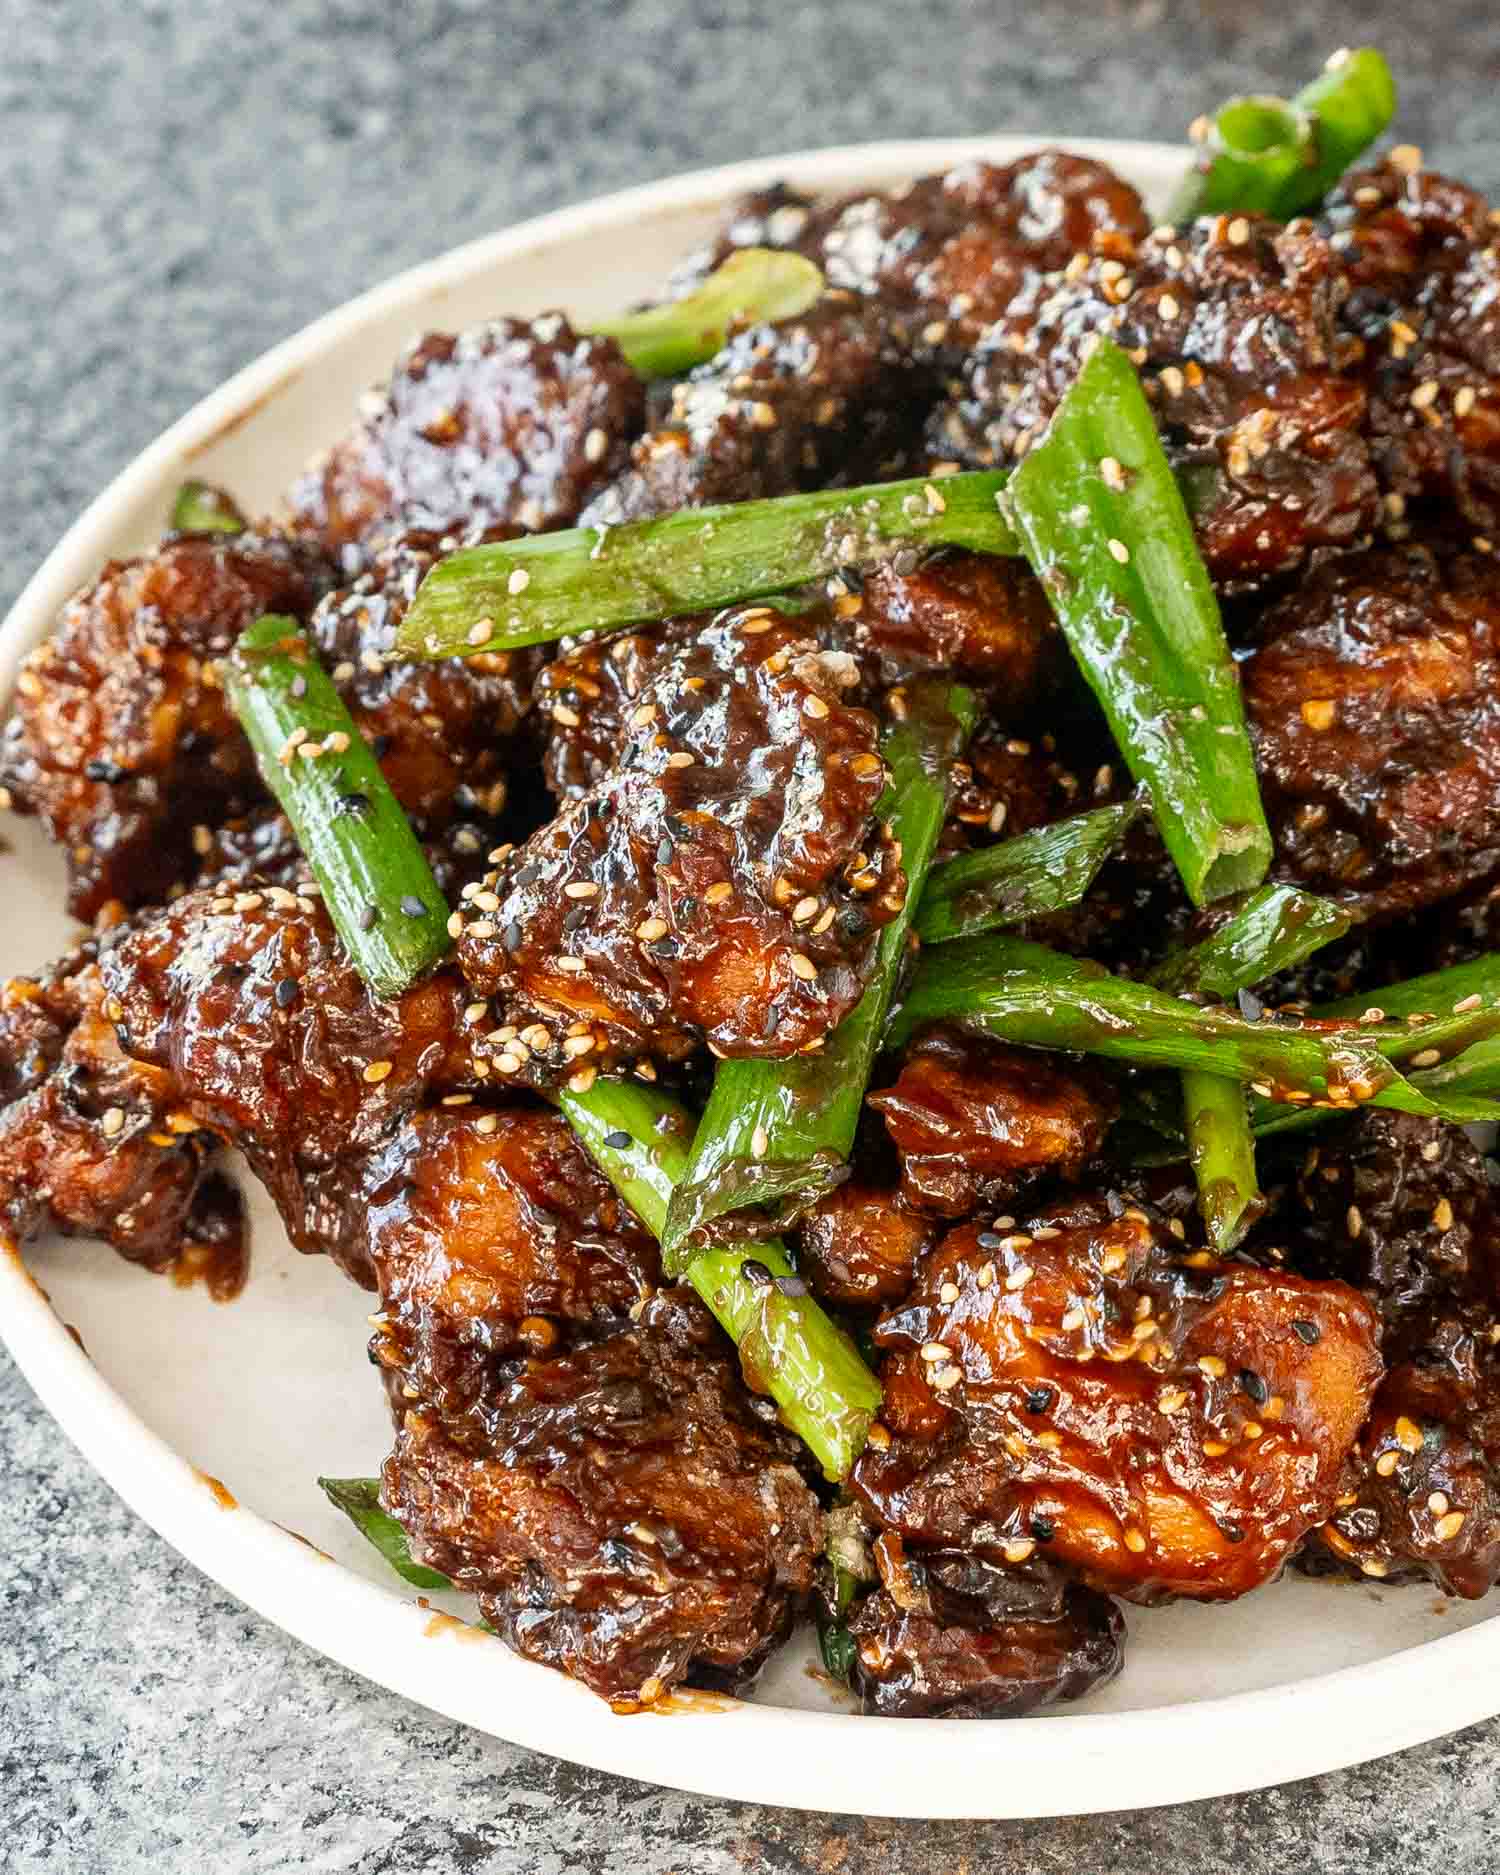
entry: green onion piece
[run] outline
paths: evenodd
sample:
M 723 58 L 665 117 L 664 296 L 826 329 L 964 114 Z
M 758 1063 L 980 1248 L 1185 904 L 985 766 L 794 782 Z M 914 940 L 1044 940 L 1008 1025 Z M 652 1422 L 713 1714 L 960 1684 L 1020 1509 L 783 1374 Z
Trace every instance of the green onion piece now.
M 373 1478 L 340 1479 L 319 1477 L 318 1484 L 333 1505 L 347 1516 L 361 1534 L 379 1553 L 386 1562 L 409 1583 L 421 1589 L 450 1589 L 453 1585 L 448 1577 L 413 1560 L 405 1530 L 379 1503 L 380 1480 Z
M 686 1278 L 737 1345 L 747 1385 L 775 1399 L 785 1423 L 801 1437 L 831 1480 L 845 1478 L 862 1448 L 882 1398 L 879 1385 L 850 1339 L 798 1282 L 783 1246 L 773 1241 L 700 1251 L 686 1268 Z M 560 1089 L 556 1100 L 586 1149 L 647 1227 L 660 1237 L 672 1186 L 684 1167 L 693 1121 L 683 1108 L 668 1097 L 633 1083 L 597 1080 L 585 1094 Z
M 913 927 L 924 944 L 940 944 L 1068 908 L 1083 898 L 1107 859 L 1145 809 L 1139 798 L 1079 814 L 1032 830 L 995 845 L 951 858 L 930 872 Z
M 644 378 L 676 375 L 712 358 L 737 328 L 793 318 L 811 309 L 825 289 L 823 274 L 810 260 L 791 252 L 761 248 L 736 250 L 690 294 L 654 307 L 588 323 L 586 331 L 616 339 L 633 369 Z
M 1018 552 L 1015 534 L 995 505 L 1005 477 L 986 471 L 685 510 L 616 527 L 572 529 L 458 550 L 430 570 L 399 630 L 399 649 L 415 658 L 496 651 L 556 640 L 564 635 L 652 621 L 770 594 L 836 573 L 844 566 L 867 567 L 888 559 L 898 546 L 958 546 L 1006 556 Z
M 329 914 L 361 977 L 378 995 L 397 995 L 449 950 L 448 909 L 406 816 L 328 676 L 318 664 L 299 625 L 291 619 L 268 614 L 244 632 L 222 670 L 227 696 L 257 755 L 261 775 L 289 819 L 323 895 Z
M 674 1274 L 690 1254 L 687 1241 L 706 1224 L 733 1214 L 738 1231 L 766 1228 L 766 1217 L 742 1218 L 751 1207 L 771 1211 L 775 1223 L 787 1223 L 844 1177 L 865 1093 L 907 947 L 910 923 L 945 816 L 950 770 L 972 732 L 976 702 L 969 691 L 938 679 L 903 686 L 908 714 L 889 728 L 881 741 L 891 780 L 876 809 L 900 841 L 908 885 L 905 908 L 880 933 L 874 967 L 864 995 L 817 1053 L 782 1060 L 736 1059 L 719 1062 L 687 1171 L 672 1200 L 663 1245 L 665 1267 Z
M 1114 977 L 1100 967 L 1012 937 L 993 935 L 943 947 L 923 958 L 910 994 L 893 1019 L 886 1045 L 903 1047 L 917 1028 L 930 1021 L 953 1020 L 1002 1040 L 1033 1046 L 1074 1050 L 1145 1066 L 1196 1069 L 1273 1089 L 1274 1097 L 1337 1098 L 1424 1113 L 1435 1112 L 1434 1104 L 1402 1077 L 1377 1044 L 1383 1038 L 1395 1048 L 1409 1038 L 1389 1032 L 1381 1039 L 1351 1023 L 1324 1026 L 1249 1022 L 1220 1008 L 1199 1008 L 1148 985 Z
M 1183 1110 L 1190 1163 L 1198 1190 L 1198 1204 L 1210 1245 L 1221 1255 L 1231 1252 L 1267 1207 L 1259 1186 L 1244 1088 L 1236 1081 L 1198 1070 L 1184 1070 L 1181 1076 Z
M 247 524 L 245 517 L 231 497 L 224 490 L 202 480 L 189 479 L 180 485 L 171 508 L 169 525 L 176 532 L 220 532 L 234 535 L 244 530 Z
M 1369 47 L 1335 53 L 1320 76 L 1289 101 L 1258 95 L 1229 98 L 1209 122 L 1196 159 L 1169 212 L 1177 223 L 1208 213 L 1254 213 L 1285 221 L 1315 206 L 1350 165 L 1382 134 L 1395 116 L 1396 90 L 1390 69 L 1381 52 Z
M 1272 855 L 1238 683 L 1210 580 L 1194 541 L 1191 522 L 1158 437 L 1155 421 L 1130 360 L 1110 341 L 1101 337 L 1039 442 L 1010 479 L 1005 502 L 1081 668 L 1137 781 L 1149 785 L 1155 819 L 1195 904 L 1259 885 Z
M 1351 920 L 1336 906 L 1290 887 L 1272 884 L 1257 891 L 1207 940 L 1169 955 L 1152 973 L 1152 982 L 1177 994 L 1202 994 L 1225 999 L 1282 969 L 1290 967 L 1348 930 Z M 1188 1155 L 1199 1189 L 1199 1205 L 1211 1245 L 1223 1255 L 1233 1249 L 1265 1207 L 1256 1176 L 1252 1127 L 1243 1088 L 1236 1082 L 1198 1070 L 1185 1070 L 1181 1080 Z
M 1415 1072 L 1411 1078 L 1430 1097 L 1438 1101 L 1500 1097 L 1500 1033 L 1474 1043 L 1438 1066 Z
M 1390 1019 L 1404 1022 L 1417 1015 L 1440 1019 L 1473 1014 L 1473 1008 L 1500 1002 L 1500 952 L 1489 952 L 1475 959 L 1410 978 L 1367 992 L 1362 992 L 1315 1006 L 1309 1013 L 1316 1018 L 1360 1018 L 1368 1015 L 1374 1020 Z M 1470 1002 L 1475 995 L 1481 999 L 1476 1007 Z
M 1345 912 L 1330 902 L 1286 885 L 1268 885 L 1255 892 L 1209 939 L 1171 954 L 1149 974 L 1153 984 L 1176 994 L 1201 994 L 1225 1000 L 1294 965 L 1344 934 L 1353 922 Z

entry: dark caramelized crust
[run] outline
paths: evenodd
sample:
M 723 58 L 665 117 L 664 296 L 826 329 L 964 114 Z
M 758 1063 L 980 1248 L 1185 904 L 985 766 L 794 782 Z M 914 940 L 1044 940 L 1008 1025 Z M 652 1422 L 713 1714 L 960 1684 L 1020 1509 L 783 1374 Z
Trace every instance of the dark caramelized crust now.
M 459 940 L 459 964 L 480 998 L 496 998 L 495 1020 L 524 1043 L 517 1051 L 503 1033 L 496 1044 L 498 1068 L 540 1082 L 630 1056 L 678 1059 L 705 1041 L 720 1054 L 785 1057 L 820 1041 L 860 997 L 874 955 L 874 932 L 900 909 L 905 886 L 894 847 L 872 814 L 885 782 L 874 716 L 838 700 L 854 661 L 822 652 L 800 622 L 755 606 L 725 613 L 655 665 L 639 696 L 617 769 L 502 862 L 490 885 L 468 899 L 471 918 Z
M 821 205 L 778 185 L 738 202 L 718 243 L 692 259 L 678 277 L 685 284 L 701 276 L 739 246 L 793 247 L 822 265 L 831 284 L 874 297 L 908 315 L 923 347 L 948 352 L 970 346 L 1031 275 L 1061 268 L 1075 254 L 1109 249 L 1144 237 L 1148 223 L 1137 191 L 1102 164 L 1058 149 L 1045 149 L 1003 166 L 977 160 L 888 192 L 868 193 Z
M 612 339 L 579 336 L 560 313 L 548 313 L 530 321 L 499 319 L 458 334 L 427 334 L 402 356 L 386 388 L 371 393 L 356 428 L 295 486 L 289 499 L 297 519 L 333 548 L 387 531 L 421 528 L 438 532 L 506 524 L 531 531 L 570 525 L 596 490 L 619 472 L 644 419 L 644 389 Z
M 1371 449 L 1393 533 L 1425 509 L 1438 524 L 1489 538 L 1500 532 L 1500 231 L 1483 196 L 1444 176 L 1396 161 L 1394 153 L 1383 165 L 1349 174 L 1328 201 L 1325 219 L 1352 283 L 1341 320 L 1365 345 L 1360 373 L 1369 388 Z
M 553 660 L 539 673 L 533 690 L 538 726 L 547 736 L 542 768 L 548 786 L 559 800 L 586 796 L 614 767 L 629 738 L 630 720 L 657 659 L 670 648 L 696 636 L 708 622 L 702 614 L 681 616 L 657 625 L 586 642 Z
M 383 1500 L 408 1532 L 415 1555 L 477 1593 L 483 1614 L 519 1653 L 564 1670 L 626 1709 L 653 1703 L 690 1669 L 733 1675 L 752 1670 L 786 1630 L 794 1605 L 809 1589 L 821 1538 L 821 1512 L 795 1467 L 796 1441 L 756 1417 L 732 1364 L 716 1349 L 713 1323 L 695 1299 L 674 1290 L 647 1304 L 639 1322 L 554 1359 L 513 1363 L 498 1376 L 483 1415 L 490 1449 L 474 1455 L 452 1443 L 420 1404 L 406 1413 L 384 1473 Z
M 912 361 L 904 329 L 879 305 L 831 292 L 806 314 L 778 325 L 758 326 L 734 336 L 720 353 L 674 388 L 668 420 L 642 438 L 632 450 L 630 469 L 587 508 L 584 524 L 611 525 L 697 506 L 779 495 L 901 472 L 919 436 L 930 393 L 930 379 Z
M 1297 566 L 1313 547 L 1351 544 L 1378 518 L 1378 493 L 1361 427 L 1367 414 L 1364 388 L 1344 371 L 1359 349 L 1335 317 L 1345 282 L 1330 244 L 1302 223 L 1293 231 L 1245 217 L 1212 217 L 1179 233 L 1155 232 L 1130 253 L 1070 264 L 1063 276 L 1034 284 L 995 325 L 966 364 L 961 392 L 934 417 L 928 440 L 935 454 L 975 467 L 1013 464 L 1035 442 L 1074 379 L 1096 334 L 1105 332 L 1133 355 L 1156 409 L 1168 455 L 1185 482 L 1203 554 L 1216 581 L 1245 585 Z
M 1349 1287 L 1216 1263 L 1203 1252 L 1183 1264 L 1179 1247 L 1133 1206 L 1111 1219 L 1105 1206 L 1079 1204 L 1014 1233 L 959 1228 L 923 1264 L 910 1298 L 875 1328 L 876 1343 L 892 1351 L 881 1369 L 891 1440 L 873 1439 L 856 1466 L 853 1484 L 869 1510 L 910 1547 L 987 1545 L 1023 1561 L 1036 1545 L 1094 1587 L 1146 1600 L 1172 1594 L 1227 1600 L 1268 1581 L 1310 1528 L 1326 1519 L 1380 1374 L 1375 1311 Z
M 1263 616 L 1266 641 L 1242 664 L 1242 680 L 1264 797 L 1283 877 L 1354 906 L 1366 920 L 1410 911 L 1471 887 L 1500 868 L 1500 569 L 1482 555 L 1441 559 L 1423 547 L 1375 550 L 1324 562 Z
M 619 1326 L 660 1277 L 656 1247 L 555 1113 L 531 1110 L 489 1110 L 470 1106 L 429 1108 L 412 1116 L 371 1157 L 363 1182 L 368 1250 L 380 1295 L 382 1323 L 372 1351 L 388 1376 L 398 1413 L 415 1397 L 464 1448 L 486 1448 L 484 1414 L 500 1359 L 517 1354 L 547 1355 L 589 1330 Z
M 853 647 L 877 660 L 880 678 L 887 683 L 930 672 L 955 672 L 985 692 L 995 717 L 1017 722 L 1063 667 L 1066 654 L 1057 624 L 1040 585 L 1021 561 L 962 553 L 932 557 L 912 572 L 899 572 L 891 561 L 866 576 L 852 635 Z
M 935 1240 L 936 1228 L 929 1219 L 903 1205 L 895 1193 L 852 1182 L 840 1186 L 821 1200 L 800 1223 L 798 1269 L 821 1299 L 841 1305 L 867 1305 L 895 1301 L 908 1291 L 920 1260 Z
M 855 1676 L 865 1712 L 882 1716 L 966 1718 L 1013 1717 L 1079 1697 L 1114 1678 L 1123 1663 L 1124 1621 L 1108 1598 L 1066 1583 L 1060 1572 L 1038 1568 L 988 1572 L 1002 1588 L 978 1616 L 935 1613 L 932 1589 L 943 1561 L 956 1561 L 971 1575 L 986 1567 L 978 1558 L 928 1558 L 916 1564 L 923 1584 L 915 1605 L 903 1605 L 889 1590 L 880 1589 L 860 1603 L 848 1625 L 856 1643 Z
M 57 968 L 41 984 L 12 979 L 4 993 L 5 1078 L 12 1097 L 0 1115 L 0 1221 L 17 1242 L 48 1229 L 106 1240 L 127 1259 L 155 1270 L 172 1269 L 185 1281 L 202 1274 L 219 1297 L 235 1293 L 245 1270 L 243 1218 L 238 1196 L 208 1171 L 213 1141 L 179 1103 L 171 1075 L 130 1058 L 121 1048 L 98 964 L 78 957 Z
M 1299 1270 L 1310 1275 L 1341 1277 L 1375 1299 L 1389 1332 L 1442 1299 L 1469 1293 L 1495 1293 L 1496 1213 L 1482 1157 L 1463 1128 L 1416 1115 L 1372 1109 L 1320 1130 L 1302 1163 L 1296 1185 L 1295 1236 L 1290 1251 Z
M 397 798 L 423 831 L 433 831 L 464 812 L 496 814 L 503 803 L 505 777 L 519 729 L 531 703 L 531 685 L 547 654 L 539 648 L 453 658 L 406 660 L 395 656 L 396 632 L 424 576 L 445 549 L 434 533 L 408 533 L 381 546 L 352 585 L 328 596 L 315 612 L 308 633 L 363 734 L 370 741 Z M 512 528 L 487 528 L 477 539 L 511 538 Z
M 1353 1453 L 1334 1515 L 1309 1544 L 1303 1564 L 1316 1574 L 1332 1569 L 1378 1579 L 1427 1579 L 1449 1593 L 1474 1599 L 1490 1590 L 1500 1573 L 1500 1366 L 1497 1355 L 1500 1326 L 1492 1296 L 1484 1305 L 1443 1302 L 1405 1325 L 1398 1344 L 1407 1358 L 1396 1356 Z
M 17 680 L 14 712 L 5 728 L 0 778 L 13 806 L 37 815 L 68 858 L 70 912 L 88 920 L 111 898 L 133 906 L 153 901 L 193 869 L 191 828 L 225 817 L 261 794 L 251 753 L 226 703 L 213 666 L 246 627 L 266 611 L 305 617 L 327 583 L 328 570 L 315 549 L 275 537 L 194 535 L 172 538 L 146 558 L 109 563 L 96 582 L 66 604 L 54 632 L 29 655 Z
M 363 986 L 316 901 L 275 887 L 231 895 L 200 889 L 135 925 L 100 960 L 109 1007 L 137 1061 L 163 1073 L 174 1102 L 196 1124 L 241 1149 L 276 1203 L 293 1243 L 306 1252 L 331 1254 L 358 1282 L 372 1283 L 360 1180 L 368 1153 L 429 1096 L 480 1087 L 465 1041 L 467 990 L 453 971 L 425 979 L 396 1000 L 378 1000 Z
M 901 1196 L 910 1206 L 944 1217 L 963 1217 L 977 1209 L 1006 1203 L 1042 1175 L 1074 1177 L 1099 1150 L 1119 1108 L 1108 1084 L 1060 1064 L 1057 1056 L 1005 1046 L 944 1025 L 927 1028 L 908 1049 L 894 1085 L 869 1097 L 868 1104 L 880 1112 L 901 1160 Z

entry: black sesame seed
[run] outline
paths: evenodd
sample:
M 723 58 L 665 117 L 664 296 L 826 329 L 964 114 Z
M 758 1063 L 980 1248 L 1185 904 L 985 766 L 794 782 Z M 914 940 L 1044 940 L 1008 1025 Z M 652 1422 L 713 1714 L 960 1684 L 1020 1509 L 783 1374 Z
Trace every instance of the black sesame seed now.
M 1310 1346 L 1316 1344 L 1321 1338 L 1321 1330 L 1315 1322 L 1304 1318 L 1296 1318 L 1291 1321 L 1292 1330 L 1303 1343 Z
M 1041 1515 L 1032 1516 L 1030 1524 L 1030 1533 L 1036 1541 L 1044 1543 L 1051 1541 L 1057 1532 L 1054 1520 Z
M 999 1234 L 991 1231 L 980 1231 L 977 1236 L 976 1241 L 979 1248 L 986 1249 L 995 1249 L 1000 1248 L 1003 1240 Z
M 515 876 L 514 884 L 519 887 L 529 886 L 537 881 L 541 877 L 542 868 L 536 864 L 529 864 L 519 870 Z
M 744 1280 L 752 1286 L 757 1288 L 769 1286 L 773 1280 L 771 1270 L 763 1263 L 754 1259 L 748 1259 L 741 1264 L 741 1274 Z
M 523 929 L 518 921 L 513 920 L 506 925 L 502 934 L 502 943 L 507 952 L 513 952 L 519 949 L 522 943 L 524 935 Z
M 361 911 L 359 915 L 359 928 L 363 931 L 368 931 L 374 928 L 379 918 L 379 908 L 373 904 L 367 904 Z
M 1269 1391 L 1264 1380 L 1254 1371 L 1247 1368 L 1239 1371 L 1236 1377 L 1239 1388 L 1257 1405 L 1263 1405 L 1269 1397 Z
M 382 760 L 389 752 L 391 745 L 391 737 L 387 734 L 377 734 L 371 741 L 371 750 L 377 761 Z
M 352 815 L 361 815 L 367 812 L 371 805 L 368 795 L 361 791 L 355 790 L 339 794 L 335 806 L 335 817 L 347 814 Z
M 632 1143 L 632 1135 L 626 1130 L 617 1130 L 606 1135 L 603 1143 L 608 1147 L 615 1150 L 626 1150 Z
M 1222 1533 L 1231 1544 L 1238 1544 L 1244 1540 L 1245 1532 L 1241 1526 L 1229 1520 L 1218 1521 L 1218 1526 Z
M 413 894 L 406 894 L 401 901 L 401 910 L 407 917 L 418 918 L 425 916 L 428 909 L 420 898 Z
M 671 861 L 675 849 L 672 841 L 668 837 L 663 837 L 658 844 L 656 859 L 658 865 L 664 865 Z
M 1029 1413 L 1038 1415 L 1046 1413 L 1054 1403 L 1057 1393 L 1052 1386 L 1042 1385 L 1028 1391 L 1026 1399 L 1026 1408 Z
M 285 978 L 276 983 L 274 992 L 275 1000 L 278 1006 L 284 1009 L 290 1006 L 296 998 L 298 991 L 298 986 L 296 980 L 289 978 Z
M 776 1279 L 776 1286 L 783 1295 L 792 1298 L 799 1298 L 808 1295 L 808 1286 L 802 1278 L 795 1276 L 784 1276 Z
M 113 761 L 101 758 L 93 758 L 86 762 L 84 771 L 87 778 L 94 781 L 117 784 L 130 779 L 132 771 Z
M 669 959 L 679 955 L 680 945 L 677 939 L 669 935 L 656 940 L 647 946 L 650 954 L 658 958 Z

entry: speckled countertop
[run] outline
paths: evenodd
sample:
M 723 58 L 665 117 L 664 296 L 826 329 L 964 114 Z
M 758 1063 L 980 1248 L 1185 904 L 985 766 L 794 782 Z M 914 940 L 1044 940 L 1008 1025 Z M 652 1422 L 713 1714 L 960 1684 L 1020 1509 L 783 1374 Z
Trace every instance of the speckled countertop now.
M 538 210 L 701 163 L 874 136 L 1018 130 L 1170 137 L 1203 105 L 1248 80 L 1288 89 L 1332 46 L 1354 37 L 1384 45 L 1404 78 L 1403 132 L 1445 166 L 1500 189 L 1500 17 L 1491 0 L 1290 8 L 1260 0 L 905 0 L 557 0 L 532 6 L 496 0 L 213 0 L 4 0 L 0 24 L 0 457 L 5 473 L 0 608 L 83 503 L 171 419 L 264 347 L 399 267 Z M 1361 1771 L 1191 1808 L 1040 1824 L 909 1824 L 790 1814 L 663 1793 L 563 1765 L 468 1733 L 341 1671 L 241 1607 L 176 1556 L 85 1467 L 0 1353 L 0 1869 L 19 1875 L 460 1871 L 499 1875 L 726 1875 L 739 1870 L 895 1875 L 1270 1875 L 1442 1868 L 1446 1875 L 1490 1875 L 1500 1814 L 1500 1721 Z

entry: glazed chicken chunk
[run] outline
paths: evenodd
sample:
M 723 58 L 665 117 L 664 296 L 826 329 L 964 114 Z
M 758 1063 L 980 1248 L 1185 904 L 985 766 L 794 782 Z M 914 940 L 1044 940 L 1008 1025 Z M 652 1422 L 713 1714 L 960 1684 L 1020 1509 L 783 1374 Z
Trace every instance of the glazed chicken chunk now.
M 158 900 L 194 867 L 193 828 L 241 811 L 261 793 L 250 750 L 217 683 L 214 663 L 262 612 L 307 616 L 329 581 L 329 570 L 315 549 L 276 537 L 192 535 L 170 539 L 148 557 L 110 563 L 94 584 L 67 602 L 54 633 L 30 654 L 17 680 L 15 709 L 5 728 L 0 775 L 8 805 L 37 816 L 68 858 L 70 912 L 89 920 L 111 899 L 133 906 Z
M 726 612 L 655 664 L 642 687 L 615 770 L 503 860 L 484 888 L 470 894 L 458 946 L 459 965 L 495 1024 L 498 1071 L 541 1082 L 632 1058 L 680 1059 L 705 1042 L 719 1054 L 785 1057 L 820 1042 L 859 998 L 873 960 L 875 933 L 904 903 L 905 882 L 894 843 L 873 812 L 886 781 L 874 716 L 841 700 L 851 660 L 823 653 L 800 620 L 756 605 Z
M 1443 557 L 1413 545 L 1327 560 L 1265 613 L 1260 625 L 1263 641 L 1240 669 L 1262 788 L 1282 877 L 1347 904 L 1367 921 L 1417 909 L 1478 884 L 1500 870 L 1500 567 L 1486 556 Z
M 530 320 L 498 319 L 457 334 L 428 333 L 403 353 L 386 388 L 369 393 L 354 430 L 296 484 L 289 499 L 297 520 L 333 549 L 408 528 L 444 532 L 505 525 L 529 531 L 570 525 L 593 494 L 623 468 L 627 448 L 644 421 L 644 389 L 613 339 L 579 336 L 559 312 Z
M 482 1419 L 485 1442 L 455 1443 L 421 1401 L 407 1405 L 384 1476 L 383 1500 L 407 1530 L 417 1555 L 477 1594 L 484 1617 L 522 1654 L 562 1668 L 626 1710 L 654 1703 L 682 1676 L 736 1679 L 754 1670 L 785 1631 L 796 1603 L 808 1591 L 821 1538 L 821 1512 L 796 1466 L 797 1442 L 757 1413 L 702 1304 L 679 1290 L 647 1302 L 636 1321 L 554 1358 L 503 1363 L 470 1418 Z
M 1018 1562 L 1039 1550 L 1093 1587 L 1146 1601 L 1172 1595 L 1229 1600 L 1269 1580 L 1303 1538 L 1333 1510 L 1342 1470 L 1381 1376 L 1376 1312 L 1352 1288 L 1190 1257 L 1139 1208 L 1076 1200 L 1014 1231 L 961 1226 L 924 1261 L 909 1297 L 877 1323 L 888 1435 L 872 1439 L 852 1477 L 865 1508 L 911 1550 L 973 1545 Z
M 880 307 L 831 291 L 801 318 L 739 332 L 718 355 L 673 386 L 667 419 L 634 444 L 629 469 L 589 505 L 582 518 L 585 525 L 608 526 L 697 506 L 785 494 L 839 482 L 859 483 L 911 469 L 911 451 L 919 439 L 930 386 L 926 375 L 912 360 L 906 330 Z
M 965 364 L 960 393 L 934 416 L 928 439 L 934 452 L 972 467 L 1013 465 L 1040 435 L 1076 375 L 1096 334 L 1107 334 L 1132 355 L 1155 407 L 1167 452 L 1187 488 L 1201 550 L 1216 581 L 1249 586 L 1299 565 L 1313 548 L 1352 545 L 1379 518 L 1379 494 L 1364 435 L 1366 391 L 1346 370 L 1360 349 L 1336 318 L 1345 283 L 1333 248 L 1304 223 L 1284 230 L 1252 217 L 1208 217 L 1181 231 L 1161 230 L 1108 259 L 1081 256 L 1061 274 L 1032 284 L 1000 317 Z
M 1053 1057 L 969 1036 L 949 1025 L 933 1025 L 906 1052 L 900 1074 L 892 1086 L 869 1097 L 869 1105 L 881 1113 L 901 1161 L 901 1196 L 914 1209 L 952 1218 L 1006 1203 L 1042 1175 L 1076 1176 L 1100 1148 L 1118 1109 L 1116 1100 L 1104 1082 L 1058 1065 Z

